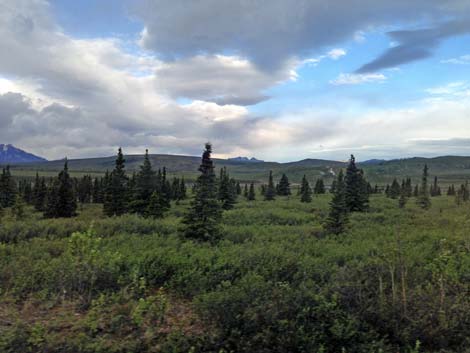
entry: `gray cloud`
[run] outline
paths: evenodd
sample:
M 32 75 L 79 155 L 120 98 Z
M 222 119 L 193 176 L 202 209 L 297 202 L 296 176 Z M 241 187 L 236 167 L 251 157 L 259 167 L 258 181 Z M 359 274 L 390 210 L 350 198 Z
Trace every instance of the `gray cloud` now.
M 261 92 L 279 83 L 294 77 L 291 69 L 294 64 L 288 64 L 269 74 L 260 70 L 247 60 L 231 56 L 212 55 L 210 56 L 198 56 L 164 64 L 156 70 L 156 83 L 160 90 L 166 92 L 174 98 L 183 97 L 193 99 L 212 101 L 222 104 L 250 105 L 258 103 L 269 98 Z
M 386 68 L 395 67 L 410 62 L 426 58 L 431 56 L 434 50 L 445 38 L 470 32 L 470 18 L 466 21 L 457 21 L 445 23 L 433 28 L 413 30 L 406 30 L 389 32 L 388 34 L 392 40 L 399 44 L 389 49 L 379 57 L 357 69 L 357 73 L 367 73 L 377 71 Z
M 143 46 L 156 52 L 164 59 L 176 59 L 202 54 L 233 53 L 247 57 L 264 70 L 276 70 L 288 59 L 294 56 L 308 56 L 324 48 L 352 38 L 357 31 L 376 26 L 400 23 L 404 25 L 425 21 L 437 21 L 442 18 L 458 18 L 470 10 L 470 3 L 466 0 L 451 0 L 447 1 L 435 0 L 350 0 L 346 2 L 341 0 L 301 0 L 293 2 L 289 0 L 206 0 L 185 2 L 160 0 L 143 0 L 133 7 L 134 13 L 143 20 L 145 26 L 141 40 Z M 406 49 L 393 51 L 390 55 L 396 58 L 402 57 L 412 60 L 428 55 L 427 51 L 412 52 Z

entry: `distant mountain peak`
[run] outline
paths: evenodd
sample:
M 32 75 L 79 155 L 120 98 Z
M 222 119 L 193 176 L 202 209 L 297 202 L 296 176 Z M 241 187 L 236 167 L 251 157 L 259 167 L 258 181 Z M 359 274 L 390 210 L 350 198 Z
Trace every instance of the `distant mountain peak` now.
M 11 144 L 0 144 L 0 164 L 19 164 L 26 163 L 39 162 L 46 161 L 46 159 L 27 152 L 14 146 Z
M 257 159 L 254 157 L 251 158 L 239 156 L 238 157 L 228 158 L 229 161 L 243 162 L 247 163 L 260 162 L 265 162 L 262 160 Z

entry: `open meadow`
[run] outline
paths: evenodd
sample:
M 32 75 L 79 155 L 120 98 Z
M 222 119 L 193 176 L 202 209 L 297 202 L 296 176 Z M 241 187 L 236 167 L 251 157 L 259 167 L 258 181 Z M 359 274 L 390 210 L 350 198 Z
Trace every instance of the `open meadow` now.
M 103 217 L 101 204 L 80 205 L 77 218 L 44 219 L 29 206 L 20 221 L 5 210 L 0 229 L 0 352 L 280 352 L 469 352 L 470 342 L 470 204 L 456 205 L 454 197 L 442 196 L 432 198 L 430 210 L 418 209 L 412 197 L 403 209 L 398 208 L 396 200 L 380 195 L 371 195 L 369 212 L 352 214 L 346 230 L 340 235 L 326 234 L 323 228 L 331 195 L 314 195 L 312 203 L 300 203 L 299 196 L 277 197 L 275 201 L 262 201 L 258 193 L 256 201 L 247 201 L 240 196 L 234 208 L 223 213 L 222 230 L 223 238 L 216 246 L 179 237 L 181 218 L 190 204 L 188 200 L 174 204 L 164 219 L 149 219 L 134 215 Z

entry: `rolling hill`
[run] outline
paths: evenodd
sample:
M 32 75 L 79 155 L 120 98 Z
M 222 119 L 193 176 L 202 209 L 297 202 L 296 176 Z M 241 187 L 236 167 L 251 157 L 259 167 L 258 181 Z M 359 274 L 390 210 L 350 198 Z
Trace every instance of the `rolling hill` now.
M 462 182 L 470 178 L 470 157 L 452 156 L 443 156 L 432 158 L 423 158 L 419 157 L 386 161 L 379 161 L 359 163 L 360 167 L 364 169 L 367 177 L 372 183 L 389 183 L 395 178 L 411 177 L 415 183 L 419 180 L 424 164 L 429 166 L 431 176 L 438 176 L 443 183 L 453 183 Z M 346 166 L 346 162 L 316 159 L 306 159 L 298 161 L 285 163 L 271 162 L 247 162 L 236 159 L 215 159 L 216 170 L 226 166 L 232 176 L 243 182 L 253 181 L 258 182 L 264 182 L 270 170 L 272 170 L 275 178 L 279 178 L 283 172 L 287 174 L 292 182 L 299 183 L 304 173 L 310 178 L 323 177 L 329 184 L 337 171 Z M 200 156 L 169 155 L 165 154 L 154 154 L 149 157 L 155 169 L 166 167 L 170 175 L 182 175 L 189 180 L 195 179 L 200 162 Z M 101 175 L 107 170 L 113 170 L 115 156 L 107 157 L 69 160 L 69 168 L 72 174 L 76 176 L 86 174 Z M 32 176 L 37 172 L 43 175 L 52 176 L 62 169 L 64 160 L 54 160 L 12 165 L 12 174 L 18 176 Z M 143 155 L 126 155 L 126 168 L 129 173 L 137 171 L 143 160 Z

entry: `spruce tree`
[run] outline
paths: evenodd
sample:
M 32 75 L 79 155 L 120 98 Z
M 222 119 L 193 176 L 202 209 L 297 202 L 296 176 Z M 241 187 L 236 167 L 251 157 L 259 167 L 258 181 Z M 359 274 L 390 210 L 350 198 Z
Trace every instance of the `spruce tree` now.
M 348 210 L 352 212 L 356 211 L 361 212 L 368 210 L 369 199 L 369 195 L 367 191 L 367 183 L 364 178 L 362 170 L 358 169 L 355 163 L 355 158 L 352 154 L 346 172 L 346 176 L 344 177 L 345 187 L 345 193 L 346 203 Z
M 44 210 L 44 217 L 47 218 L 55 218 L 59 217 L 57 213 L 59 199 L 58 195 L 59 185 L 58 179 L 53 179 L 49 184 L 47 189 L 47 193 L 45 205 Z
M 128 212 L 128 191 L 127 187 L 128 179 L 125 173 L 125 160 L 121 149 L 119 147 L 114 169 L 109 175 L 104 196 L 103 212 L 108 216 L 118 216 Z
M 277 190 L 277 194 L 281 196 L 287 196 L 291 195 L 290 184 L 287 176 L 283 173 L 279 182 Z
M 12 207 L 12 213 L 15 218 L 17 221 L 22 220 L 25 216 L 25 202 L 23 197 L 18 194 L 17 193 L 15 203 Z
M 400 208 L 404 208 L 406 206 L 407 200 L 407 191 L 405 187 L 403 187 L 400 192 L 400 196 L 398 202 L 399 209 Z
M 133 187 L 132 198 L 129 209 L 133 212 L 144 216 L 150 203 L 150 199 L 155 191 L 156 185 L 156 174 L 152 168 L 148 153 L 148 149 L 145 152 L 143 164 L 140 167 L 140 171 L 136 174 Z
M 273 180 L 272 170 L 269 174 L 268 184 L 265 188 L 264 195 L 264 199 L 267 201 L 273 201 L 275 198 L 276 192 Z
M 450 185 L 447 192 L 447 196 L 455 196 L 455 188 L 453 184 L 451 185 Z
M 398 199 L 401 194 L 401 190 L 402 188 L 398 182 L 396 178 L 395 177 L 389 189 L 388 194 L 387 196 L 393 199 Z
M 252 201 L 256 199 L 256 196 L 255 189 L 253 181 L 250 185 L 249 190 L 247 196 L 248 201 Z
M 344 180 L 344 175 L 342 169 L 337 176 L 335 191 L 332 199 L 330 203 L 330 209 L 326 224 L 326 230 L 330 233 L 335 234 L 339 234 L 343 232 L 346 225 L 348 221 L 348 207 L 346 201 L 346 186 Z
M 142 213 L 147 217 L 158 218 L 162 218 L 164 215 L 169 209 L 168 203 L 167 203 L 164 195 L 160 192 L 154 191 L 151 196 L 144 212 Z
M 63 169 L 58 176 L 58 180 L 57 209 L 55 213 L 57 217 L 72 217 L 76 215 L 76 211 L 77 205 L 73 187 L 72 181 L 68 172 L 68 162 L 66 158 Z
M 204 152 L 202 156 L 202 161 L 198 171 L 202 172 L 196 181 L 194 198 L 191 202 L 190 210 L 186 215 L 183 220 L 185 226 L 183 230 L 183 237 L 214 243 L 221 238 L 220 227 L 222 212 L 218 199 L 216 177 L 214 171 L 214 166 L 211 158 L 212 148 L 211 143 L 206 143 Z
M 312 200 L 312 191 L 308 182 L 306 175 L 304 175 L 301 182 L 300 194 L 301 196 L 301 202 L 308 203 L 310 203 Z
M 248 196 L 248 184 L 245 184 L 244 187 L 243 195 L 247 200 Z
M 318 195 L 319 194 L 324 194 L 326 192 L 324 184 L 323 179 L 320 178 L 319 180 L 318 178 L 315 184 L 313 192 Z
M 236 184 L 232 178 L 231 180 L 226 168 L 227 167 L 220 168 L 220 174 L 218 182 L 219 186 L 218 187 L 218 196 L 224 210 L 229 210 L 233 208 L 236 201 L 237 192 L 236 189 Z
M 186 199 L 187 195 L 187 190 L 184 178 L 183 176 L 180 181 L 180 184 L 178 196 L 178 200 L 181 200 L 179 201 Z
M 242 189 L 240 184 L 237 180 L 236 185 L 236 193 L 237 195 L 241 195 L 242 193 Z
M 17 186 L 11 175 L 10 168 L 9 164 L 2 170 L 2 174 L 0 178 L 0 203 L 3 208 L 11 207 L 15 204 L 17 192 Z
M 44 212 L 47 195 L 47 188 L 46 181 L 44 177 L 40 178 L 38 174 L 37 172 L 33 188 L 33 205 L 36 210 L 40 212 Z
M 422 181 L 419 190 L 417 201 L 418 206 L 422 208 L 423 209 L 429 209 L 431 206 L 431 202 L 429 193 L 428 182 L 428 168 L 426 164 L 423 169 Z

